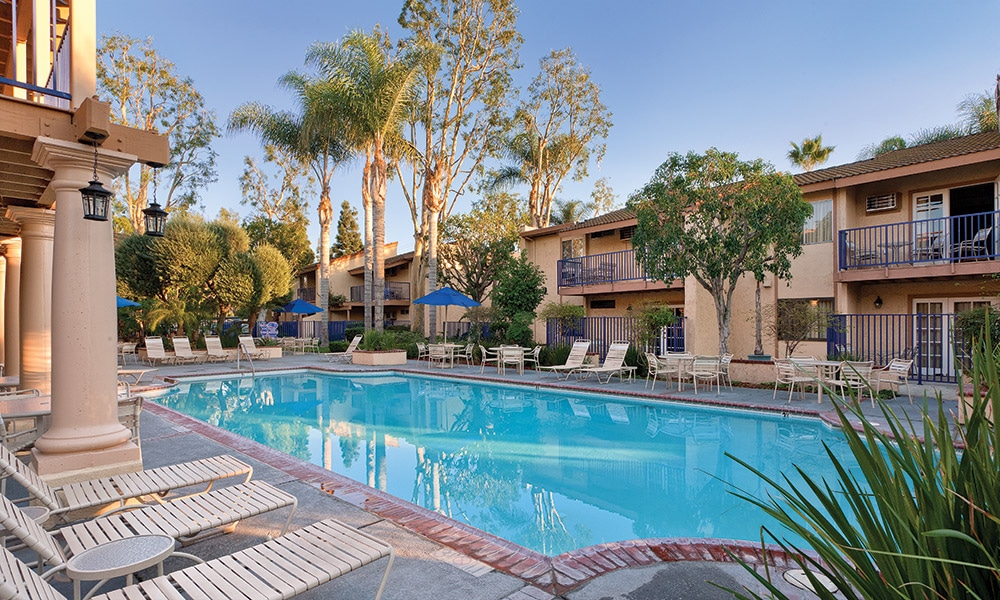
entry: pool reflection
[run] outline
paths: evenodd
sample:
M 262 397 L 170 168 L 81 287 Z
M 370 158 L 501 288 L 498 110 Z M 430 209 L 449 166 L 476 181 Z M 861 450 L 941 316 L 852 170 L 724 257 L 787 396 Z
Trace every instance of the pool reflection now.
M 844 460 L 850 455 L 840 434 L 814 421 L 662 403 L 631 403 L 621 398 L 556 394 L 546 390 L 511 388 L 421 377 L 299 374 L 189 383 L 157 402 L 540 552 L 551 555 L 597 543 L 640 537 L 712 537 L 758 540 L 765 515 L 729 493 L 732 485 L 753 493 L 763 492 L 761 482 L 724 455 L 729 453 L 754 464 L 770 477 L 794 476 L 793 464 L 813 475 L 831 471 L 824 444 Z

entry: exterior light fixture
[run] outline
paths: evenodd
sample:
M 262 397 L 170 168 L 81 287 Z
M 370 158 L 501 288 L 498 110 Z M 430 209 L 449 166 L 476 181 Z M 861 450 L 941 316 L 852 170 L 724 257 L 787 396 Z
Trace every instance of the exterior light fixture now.
M 880 309 L 883 305 L 883 301 L 879 294 L 874 301 L 874 305 L 875 309 Z
M 168 213 L 158 204 L 156 196 L 157 192 L 157 169 L 162 165 L 151 165 L 153 168 L 153 201 L 147 208 L 142 211 L 144 215 L 145 235 L 153 237 L 163 237 Z
M 94 144 L 94 158 L 93 177 L 88 186 L 79 190 L 82 196 L 83 206 L 83 215 L 84 219 L 96 221 L 108 221 L 108 214 L 109 200 L 112 195 L 112 193 L 103 187 L 98 178 L 97 171 L 98 153 L 96 141 Z

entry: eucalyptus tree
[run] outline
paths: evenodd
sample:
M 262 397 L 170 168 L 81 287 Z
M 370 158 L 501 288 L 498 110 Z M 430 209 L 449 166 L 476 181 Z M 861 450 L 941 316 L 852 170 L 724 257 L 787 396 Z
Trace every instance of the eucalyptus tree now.
M 791 259 L 801 253 L 801 230 L 812 209 L 802 198 L 801 191 L 789 174 L 776 172 L 773 166 L 759 159 L 747 162 L 739 160 L 737 155 L 712 148 L 705 153 L 671 154 L 645 186 L 630 196 L 627 206 L 637 214 L 637 225 L 632 240 L 638 264 L 651 276 L 664 281 L 691 275 L 713 297 L 717 318 L 720 355 L 728 352 L 732 299 L 739 279 L 748 273 L 756 275 L 768 271 L 783 279 L 790 279 Z
M 418 151 L 418 159 L 409 175 L 403 173 L 402 163 L 396 163 L 397 175 L 410 210 L 414 231 L 414 267 L 411 271 L 411 287 L 417 296 L 424 295 L 426 282 L 431 291 L 437 288 L 438 225 L 448 218 L 456 202 L 489 155 L 488 139 L 502 122 L 502 113 L 510 99 L 512 71 L 520 67 L 517 54 L 523 39 L 515 28 L 518 11 L 513 0 L 406 0 L 398 22 L 410 35 L 401 43 L 424 51 L 431 58 L 422 64 L 419 98 L 411 113 L 404 136 Z M 436 331 L 436 309 L 429 306 L 430 331 Z M 422 312 L 416 314 L 415 326 L 422 328 Z
M 323 107 L 315 113 L 308 113 L 305 130 L 328 127 L 330 122 L 337 122 L 350 148 L 364 155 L 362 197 L 366 214 L 366 237 L 371 227 L 369 246 L 371 258 L 366 248 L 366 327 L 369 327 L 367 306 L 371 303 L 374 310 L 372 326 L 378 331 L 384 328 L 384 229 L 388 171 L 387 155 L 397 160 L 406 158 L 407 148 L 401 133 L 409 112 L 416 99 L 416 88 L 426 54 L 416 49 L 404 48 L 394 55 L 390 53 L 388 35 L 376 27 L 370 34 L 356 29 L 338 42 L 313 44 L 307 52 L 307 64 L 316 68 L 322 81 L 317 90 L 317 103 Z
M 330 201 L 330 182 L 338 166 L 352 156 L 340 120 L 316 118 L 316 113 L 324 112 L 319 91 L 324 83 L 293 71 L 282 76 L 278 83 L 294 94 L 299 112 L 279 111 L 260 103 L 253 102 L 242 104 L 231 113 L 228 124 L 229 132 L 245 131 L 255 133 L 265 145 L 273 145 L 307 165 L 320 187 L 318 214 L 320 226 L 320 242 L 319 275 L 317 283 L 317 302 L 322 311 L 321 344 L 326 344 L 328 337 L 328 299 L 330 228 L 333 213 Z
M 505 189 L 517 184 L 529 185 L 528 203 L 532 227 L 543 227 L 549 224 L 553 199 L 568 175 L 578 182 L 586 177 L 591 159 L 599 163 L 607 149 L 604 142 L 612 125 L 610 111 L 600 100 L 600 88 L 591 78 L 589 70 L 578 62 L 570 48 L 552 52 L 540 61 L 540 71 L 533 80 L 510 121 L 513 128 L 511 133 L 495 137 L 495 148 L 508 162 L 488 178 L 490 189 Z
M 193 81 L 178 74 L 174 64 L 156 52 L 150 39 L 143 41 L 121 34 L 103 36 L 99 47 L 96 74 L 99 93 L 111 103 L 111 122 L 168 136 L 170 144 L 170 163 L 165 166 L 167 189 L 164 205 L 168 211 L 185 208 L 197 204 L 199 191 L 216 179 L 215 162 L 216 153 L 211 149 L 211 141 L 219 135 L 214 113 L 206 109 L 204 99 L 195 87 Z M 144 233 L 144 215 L 152 179 L 151 166 L 140 164 L 126 172 L 116 183 L 116 192 L 123 205 L 115 208 L 120 216 L 115 219 L 116 230 Z
M 801 168 L 807 172 L 811 171 L 828 160 L 829 156 L 835 148 L 834 146 L 823 146 L 822 137 L 820 134 L 813 138 L 805 138 L 800 145 L 790 141 L 791 148 L 786 155 L 792 164 Z

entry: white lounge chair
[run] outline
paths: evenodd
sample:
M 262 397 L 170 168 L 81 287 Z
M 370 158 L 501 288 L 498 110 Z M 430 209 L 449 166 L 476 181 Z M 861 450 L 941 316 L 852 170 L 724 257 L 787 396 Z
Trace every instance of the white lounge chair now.
M 11 452 L 18 452 L 30 447 L 43 433 L 39 428 L 38 418 L 30 419 L 18 419 L 6 422 L 0 414 L 0 444 Z M 40 394 L 39 389 L 27 389 L 6 391 L 0 392 L 0 400 L 8 402 L 26 399 L 38 398 Z M 30 425 L 22 425 L 22 423 L 30 423 Z
M 599 383 L 608 383 L 612 376 L 616 375 L 624 379 L 626 375 L 631 376 L 635 369 L 635 367 L 626 366 L 624 363 L 629 345 L 628 341 L 615 341 L 610 344 L 604 363 L 598 367 L 592 367 L 580 368 L 576 372 L 586 378 L 591 374 L 597 375 Z M 607 375 L 606 379 L 601 379 L 601 375 Z
M 146 361 L 150 366 L 166 364 L 170 364 L 174 362 L 173 357 L 166 354 L 162 339 L 157 336 L 148 336 L 145 338 L 146 354 Z
M 383 558 L 389 559 L 375 598 L 380 599 L 394 560 L 393 548 L 380 540 L 334 519 L 328 519 L 302 528 L 277 538 L 228 555 L 94 597 L 100 600 L 120 600 L 144 598 L 233 598 L 234 594 L 258 600 L 284 600 L 328 582 L 342 575 Z M 13 600 L 67 600 L 59 592 L 29 566 L 19 560 L 5 548 L 0 548 L 0 575 L 4 597 Z
M 348 346 L 344 352 L 333 352 L 325 354 L 329 362 L 340 362 L 347 363 L 351 362 L 353 353 L 355 351 L 362 340 L 363 336 L 361 335 L 356 335 Z
M 172 340 L 174 346 L 175 358 L 175 362 L 180 363 L 187 363 L 202 364 L 207 360 L 207 356 L 195 354 L 192 350 L 188 337 L 174 336 Z
M 224 349 L 221 343 L 221 338 L 218 336 L 206 336 L 205 338 L 207 351 L 207 360 L 210 362 L 225 362 L 231 360 L 229 353 Z
M 205 484 L 205 489 L 192 495 L 208 491 L 217 480 L 243 476 L 247 483 L 254 472 L 251 466 L 229 455 L 225 455 L 130 473 L 71 483 L 56 487 L 49 486 L 30 466 L 25 464 L 6 448 L 0 447 L 0 477 L 9 477 L 19 484 L 35 499 L 51 511 L 51 515 L 64 517 L 72 511 L 118 503 L 123 506 L 126 500 L 149 495 L 161 496 L 172 490 Z
M 557 378 L 564 378 L 568 379 L 571 374 L 583 367 L 591 341 L 586 339 L 578 339 L 574 343 L 564 365 L 538 366 L 535 369 L 540 372 L 550 371 L 556 374 Z M 560 377 L 560 374 L 565 374 L 565 377 Z
M 253 337 L 246 335 L 241 335 L 239 338 L 240 351 L 246 356 L 252 359 L 263 360 L 268 360 L 271 354 L 258 349 L 255 344 Z

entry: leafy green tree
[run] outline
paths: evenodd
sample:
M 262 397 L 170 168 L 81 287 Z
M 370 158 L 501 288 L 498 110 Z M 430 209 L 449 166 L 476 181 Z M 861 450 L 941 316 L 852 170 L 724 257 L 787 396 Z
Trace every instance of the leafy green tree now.
M 338 166 L 352 156 L 340 119 L 334 118 L 326 112 L 325 107 L 320 101 L 323 83 L 300 73 L 288 72 L 278 83 L 294 94 L 298 105 L 298 112 L 279 111 L 259 103 L 247 103 L 237 107 L 229 117 L 228 130 L 254 132 L 264 144 L 272 144 L 293 155 L 306 164 L 320 186 L 320 197 L 317 210 L 320 227 L 320 250 L 317 300 L 321 309 L 322 326 L 320 332 L 321 344 L 327 344 L 327 323 L 330 316 L 327 307 L 329 272 L 330 227 L 333 212 L 330 201 L 330 182 Z
M 369 303 L 373 305 L 372 326 L 381 331 L 384 324 L 384 236 L 386 187 L 388 174 L 387 155 L 399 158 L 403 157 L 402 129 L 416 96 L 416 88 L 426 56 L 417 50 L 405 49 L 393 57 L 388 50 L 388 36 L 377 28 L 371 34 L 354 30 L 339 42 L 313 44 L 307 54 L 307 63 L 317 69 L 323 82 L 320 87 L 322 110 L 308 114 L 307 128 L 326 127 L 331 120 L 337 123 L 351 149 L 363 154 L 362 194 L 366 215 L 366 235 L 369 216 L 372 224 L 371 245 L 372 265 L 366 259 L 366 272 L 370 272 L 371 286 L 366 276 L 366 322 Z
M 792 164 L 801 168 L 807 172 L 811 171 L 828 160 L 829 156 L 835 148 L 834 146 L 823 146 L 821 134 L 816 136 L 817 137 L 804 139 L 801 146 L 793 142 L 790 142 L 791 148 L 787 155 Z
M 215 161 L 216 154 L 211 148 L 212 140 L 219 135 L 214 113 L 206 109 L 204 100 L 191 79 L 178 76 L 174 64 L 157 53 L 150 39 L 143 41 L 120 34 L 103 36 L 98 50 L 97 81 L 99 93 L 110 100 L 112 123 L 169 136 L 170 146 L 170 163 L 165 167 L 167 190 L 164 206 L 168 211 L 197 204 L 199 191 L 216 180 Z M 144 233 L 143 209 L 147 207 L 148 193 L 152 178 L 151 167 L 139 164 L 128 171 L 116 182 L 116 210 L 126 216 L 133 232 Z M 124 224 L 124 219 L 117 219 L 116 224 Z
M 350 203 L 346 200 L 342 202 L 336 237 L 331 252 L 334 258 L 355 254 L 363 249 L 364 245 L 362 241 L 357 220 L 357 210 L 351 207 Z
M 500 272 L 491 293 L 494 321 L 493 328 L 501 338 L 521 344 L 531 344 L 532 338 L 530 326 L 535 317 L 535 311 L 545 296 L 546 291 L 544 274 L 539 267 L 522 255 L 509 261 L 505 269 Z
M 638 262 L 651 277 L 665 281 L 690 275 L 712 295 L 716 311 L 719 336 L 719 354 L 728 353 L 732 298 L 739 280 L 744 274 L 768 270 L 785 279 L 790 278 L 790 260 L 801 253 L 801 230 L 812 209 L 802 198 L 800 190 L 788 174 L 776 172 L 773 166 L 759 159 L 748 162 L 740 161 L 737 155 L 712 148 L 705 153 L 671 154 L 645 186 L 630 196 L 627 206 L 636 213 L 638 222 L 632 241 Z
M 595 217 L 610 212 L 616 208 L 617 202 L 617 196 L 608 182 L 608 177 L 598 179 L 595 183 L 594 188 L 591 194 L 591 201 L 586 207 L 592 212 L 591 216 Z
M 261 214 L 252 219 L 244 221 L 242 225 L 250 239 L 251 248 L 256 248 L 267 243 L 277 249 L 286 259 L 295 273 L 315 263 L 315 256 L 306 229 L 302 224 L 290 223 L 268 219 Z
M 885 138 L 880 143 L 867 146 L 863 148 L 857 157 L 857 160 L 868 160 L 885 153 L 906 148 L 907 144 L 906 140 L 900 136 L 896 135 Z
M 409 34 L 402 44 L 422 51 L 432 59 L 423 62 L 417 102 L 410 114 L 404 136 L 418 152 L 411 178 L 404 175 L 402 162 L 396 162 L 397 174 L 410 209 L 414 230 L 414 266 L 411 270 L 411 287 L 417 297 L 437 288 L 439 225 L 450 215 L 455 204 L 490 153 L 488 139 L 502 121 L 502 113 L 512 89 L 512 72 L 520 67 L 517 55 L 522 39 L 515 27 L 518 10 L 513 0 L 406 0 L 398 22 Z M 436 308 L 427 306 L 430 332 L 436 330 Z M 422 331 L 423 311 L 416 311 L 414 326 Z
M 453 215 L 445 221 L 442 231 L 441 261 L 440 265 L 442 282 L 481 303 L 507 266 L 517 248 L 520 226 L 526 222 L 526 215 L 517 199 L 507 194 L 497 194 L 488 196 L 475 204 L 469 213 Z
M 591 80 L 589 69 L 579 64 L 570 48 L 552 52 L 540 61 L 540 71 L 528 88 L 527 97 L 522 99 L 512 119 L 514 133 L 496 137 L 495 147 L 508 162 L 490 177 L 490 186 L 495 189 L 505 189 L 517 184 L 529 185 L 528 204 L 532 227 L 543 227 L 549 224 L 553 200 L 566 176 L 571 174 L 572 180 L 581 181 L 588 175 L 588 167 L 592 158 L 599 163 L 606 151 L 604 141 L 612 125 L 611 113 L 600 99 L 600 87 Z

